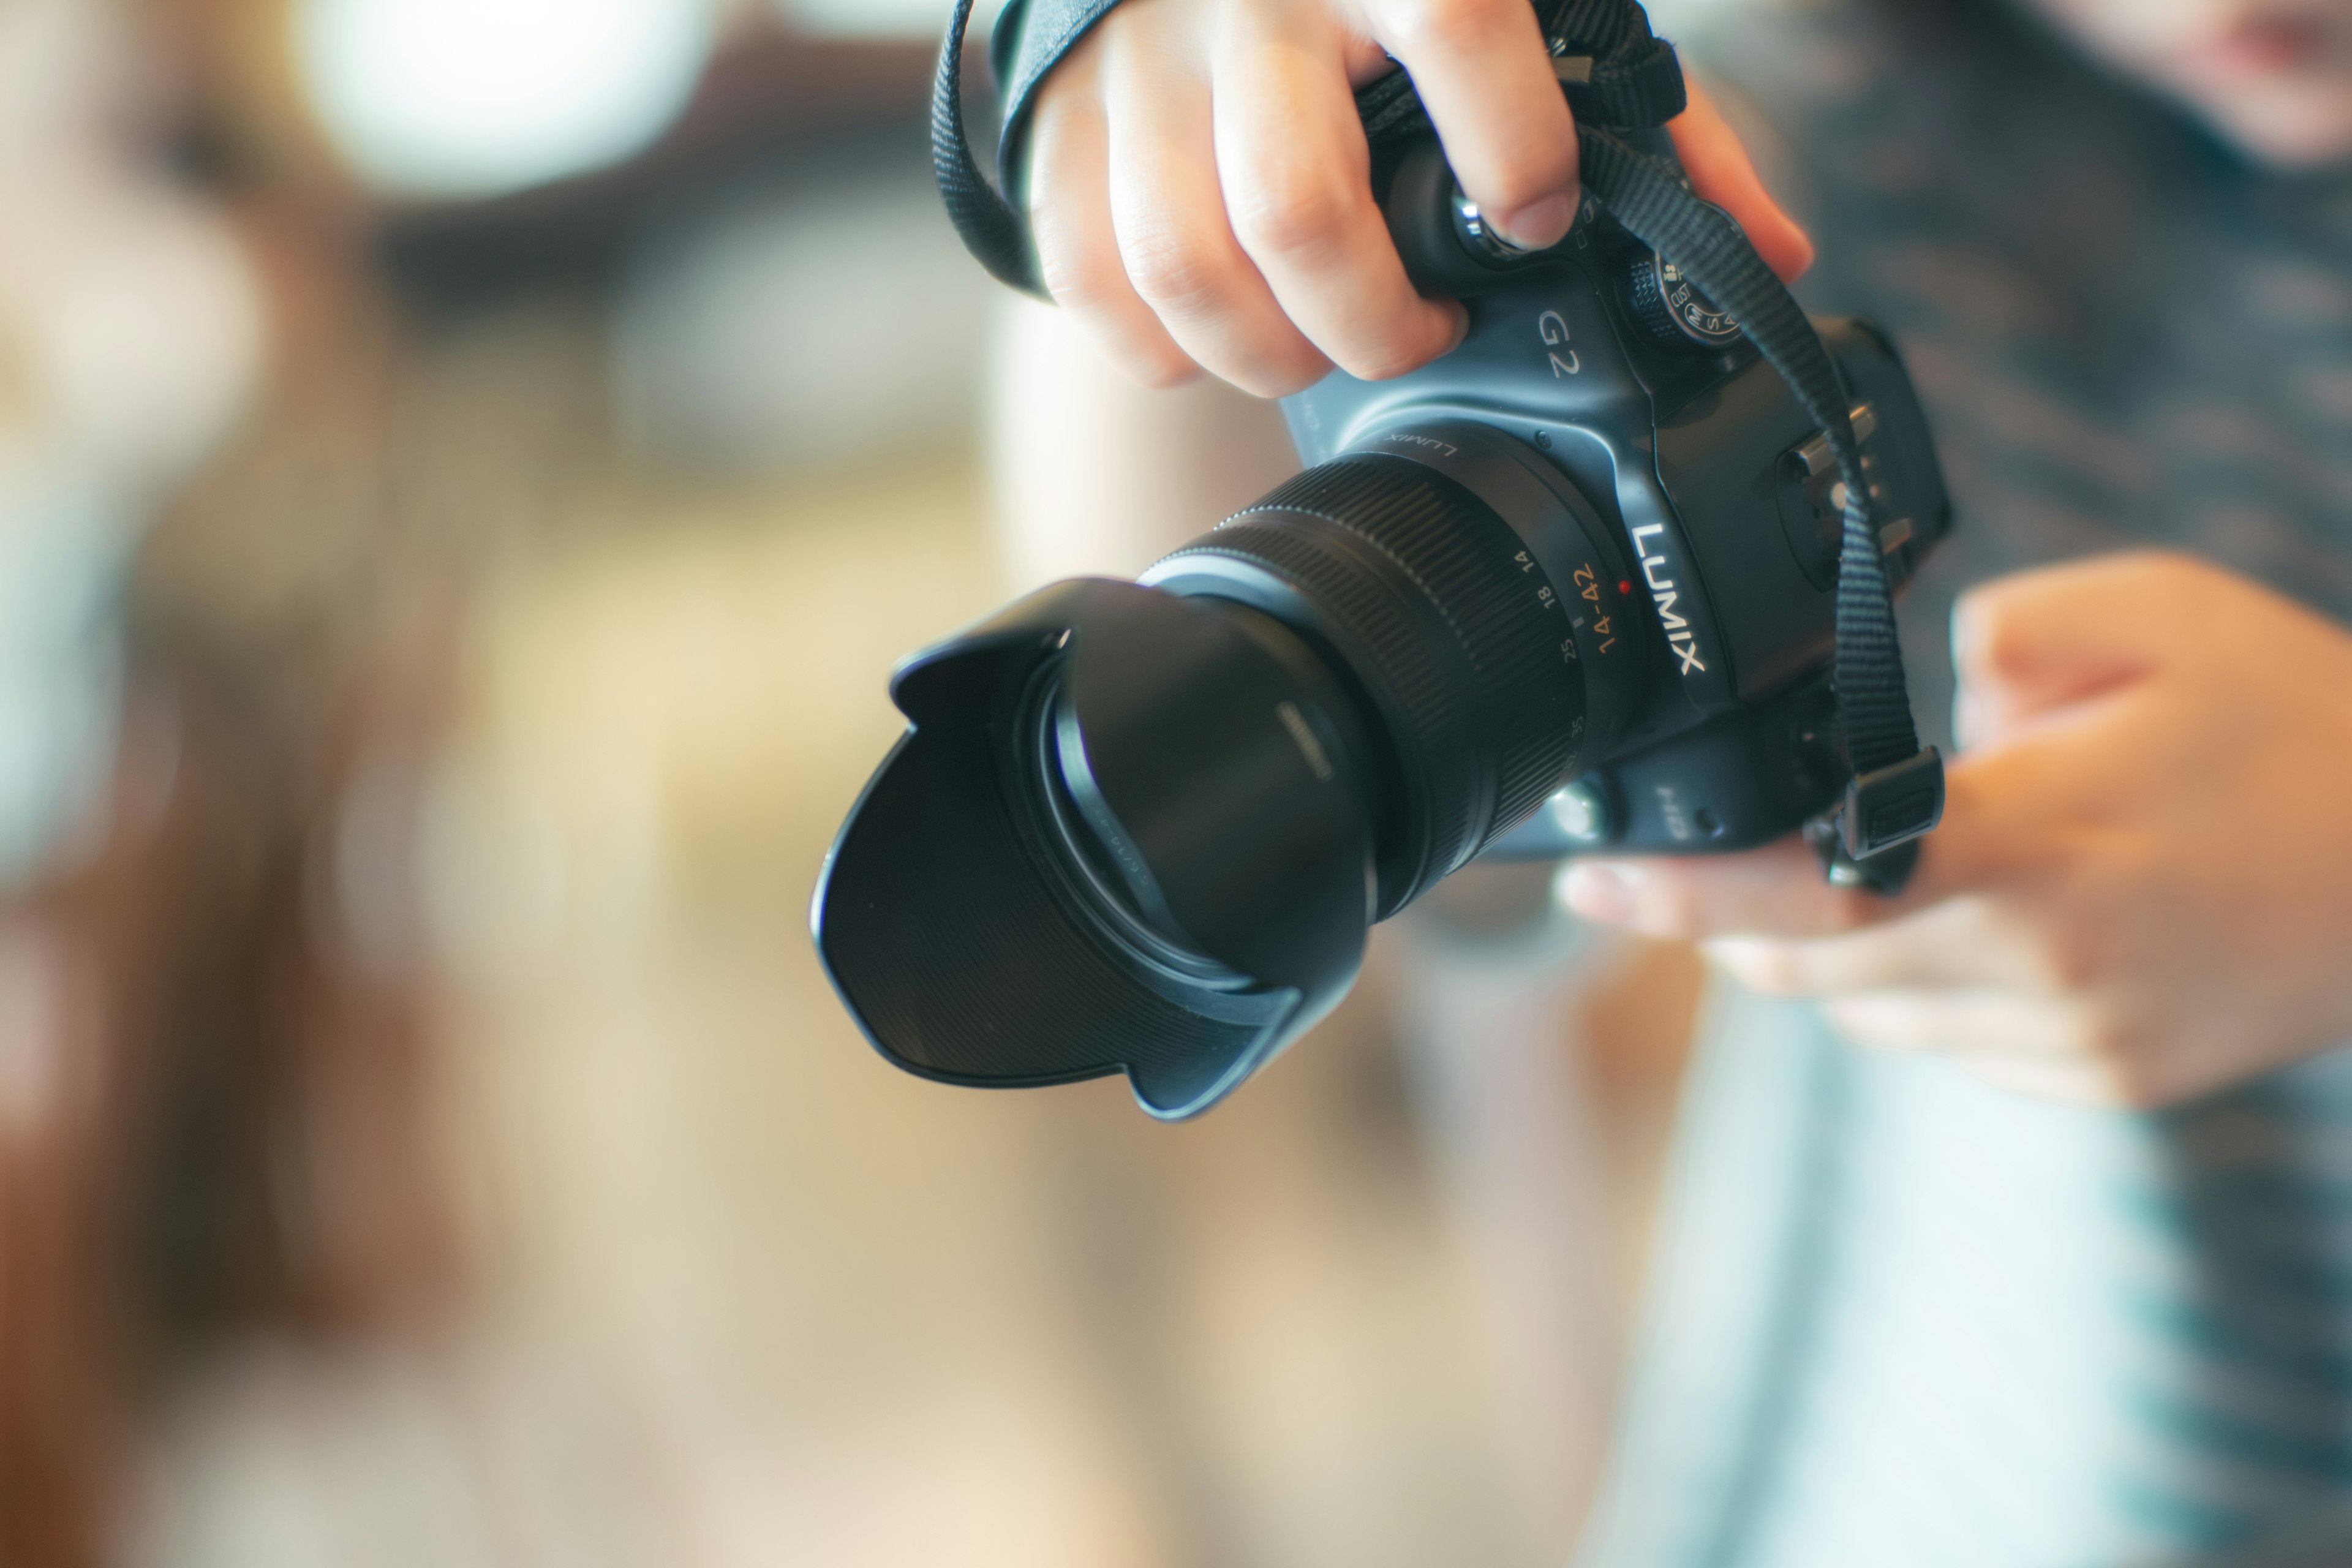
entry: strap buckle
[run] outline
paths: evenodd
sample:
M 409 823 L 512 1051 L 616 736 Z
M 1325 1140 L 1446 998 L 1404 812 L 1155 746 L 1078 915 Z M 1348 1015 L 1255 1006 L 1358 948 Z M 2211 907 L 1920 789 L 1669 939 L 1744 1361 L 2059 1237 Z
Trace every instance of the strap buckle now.
M 1943 764 L 1937 748 L 1929 745 L 1909 759 L 1857 775 L 1848 782 L 1838 818 L 1840 845 L 1853 861 L 1863 861 L 1926 835 L 1940 823 L 1945 799 Z

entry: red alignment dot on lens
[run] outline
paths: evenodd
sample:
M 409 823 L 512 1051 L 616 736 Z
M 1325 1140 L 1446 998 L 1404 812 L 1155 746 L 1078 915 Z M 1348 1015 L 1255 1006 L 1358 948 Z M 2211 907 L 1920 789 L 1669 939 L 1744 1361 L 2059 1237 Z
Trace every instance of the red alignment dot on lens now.
M 1630 594 L 1632 586 L 1630 579 L 1621 580 L 1618 586 L 1620 595 Z

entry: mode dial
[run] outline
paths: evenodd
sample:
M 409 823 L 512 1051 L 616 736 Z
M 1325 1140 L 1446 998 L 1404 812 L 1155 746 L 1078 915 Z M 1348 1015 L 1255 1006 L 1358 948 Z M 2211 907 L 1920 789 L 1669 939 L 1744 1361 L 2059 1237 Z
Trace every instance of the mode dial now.
M 1627 297 L 1633 315 L 1661 346 L 1670 348 L 1697 347 L 1717 352 L 1732 345 L 1741 335 L 1740 324 L 1695 285 L 1675 263 L 1651 250 L 1632 259 Z

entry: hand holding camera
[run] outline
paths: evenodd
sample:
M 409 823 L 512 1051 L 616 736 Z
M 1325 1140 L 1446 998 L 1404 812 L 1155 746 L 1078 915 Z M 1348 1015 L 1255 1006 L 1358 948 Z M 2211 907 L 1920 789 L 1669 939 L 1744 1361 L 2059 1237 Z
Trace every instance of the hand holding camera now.
M 1689 115 L 1679 62 L 1631 0 L 1551 6 L 1533 42 L 1549 95 L 1592 112 L 1580 133 L 1587 198 L 1548 248 L 1529 250 L 1502 230 L 1452 168 L 1418 81 L 1393 74 L 1355 94 L 1358 195 L 1381 268 L 1459 316 L 1453 353 L 1384 381 L 1332 372 L 1284 402 L 1306 471 L 1127 584 L 1087 579 L 1051 585 L 901 664 L 891 690 L 911 725 L 845 824 L 818 889 L 813 925 L 830 976 L 872 1040 L 898 1065 L 953 1083 L 1034 1086 L 1123 1070 L 1154 1115 L 1188 1117 L 1212 1105 L 1328 1011 L 1354 980 L 1368 931 L 1476 857 L 1611 851 L 1722 854 L 1805 831 L 1829 876 L 1894 889 L 1942 810 L 1941 763 L 1913 726 L 1888 595 L 1948 528 L 1949 509 L 1926 421 L 1893 344 L 1865 321 L 1807 319 L 1735 224 L 1694 195 L 1664 126 Z M 962 3 L 943 57 L 933 115 L 942 195 L 969 247 L 1001 279 L 1036 284 L 1027 226 L 980 177 L 957 112 Z M 1066 49 L 1082 3 L 1042 23 L 1050 48 Z M 1017 86 L 1007 138 L 1016 163 L 1026 112 Z
M 1102 19 L 1040 88 L 1031 125 L 1026 196 L 1044 278 L 1055 300 L 1095 334 L 1116 362 L 1150 384 L 1175 384 L 1204 369 L 1259 396 L 1296 393 L 1337 367 L 1367 381 L 1395 377 L 1435 359 L 1461 339 L 1465 317 L 1454 300 L 1422 297 L 1409 282 L 1375 201 L 1353 89 L 1402 63 L 1429 111 L 1463 191 L 1511 246 L 1538 250 L 1560 241 L 1578 208 L 1576 133 L 1534 10 L 1526 0 L 1129 0 Z M 1696 192 L 1730 213 L 1784 280 L 1810 264 L 1811 244 L 1770 199 L 1725 121 L 1694 84 L 1688 110 L 1666 127 Z
M 2055 1099 L 2145 1107 L 2183 1100 L 2352 1038 L 2352 977 L 2342 934 L 2352 928 L 2352 822 L 2343 811 L 2344 765 L 2352 745 L 2352 635 L 2251 582 L 2191 557 L 2140 552 L 1999 578 L 1963 599 L 1955 624 L 1964 752 L 1949 766 L 1948 813 L 1906 893 L 1894 901 L 1823 885 L 1802 853 L 1777 847 L 1714 860 L 1586 861 L 1570 873 L 1571 901 L 1581 912 L 1662 935 L 1706 939 L 1717 960 L 1755 989 L 1821 998 L 1841 1032 L 1864 1045 L 1948 1053 L 1989 1081 Z

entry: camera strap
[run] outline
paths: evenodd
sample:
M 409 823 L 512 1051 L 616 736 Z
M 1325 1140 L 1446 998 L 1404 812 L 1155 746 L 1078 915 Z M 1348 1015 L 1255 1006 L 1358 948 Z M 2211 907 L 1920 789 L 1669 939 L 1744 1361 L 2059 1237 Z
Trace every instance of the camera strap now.
M 1555 60 L 1586 62 L 1559 74 L 1578 125 L 1583 184 L 1629 232 L 1677 266 L 1741 326 L 1832 444 L 1844 496 L 1834 607 L 1834 682 L 1849 778 L 1841 805 L 1805 829 L 1832 880 L 1898 891 L 1916 859 L 1916 840 L 1940 820 L 1944 794 L 1940 756 L 1920 744 L 1909 701 L 1876 519 L 1846 395 L 1833 361 L 1793 297 L 1730 219 L 1693 195 L 1674 165 L 1634 148 L 1621 133 L 1661 127 L 1687 104 L 1680 67 L 1671 45 L 1654 36 L 1637 0 L 1536 0 Z M 1027 219 L 981 172 L 966 136 L 961 106 L 963 51 L 973 0 L 957 0 L 934 84 L 931 120 L 934 170 L 949 215 L 970 252 L 1001 282 L 1044 296 Z M 992 61 L 1004 89 L 999 176 L 1017 190 L 1018 156 L 1035 89 L 1051 69 L 1118 0 L 1010 0 L 995 37 Z M 1357 93 L 1359 113 L 1374 151 L 1433 129 L 1408 76 L 1400 69 Z

